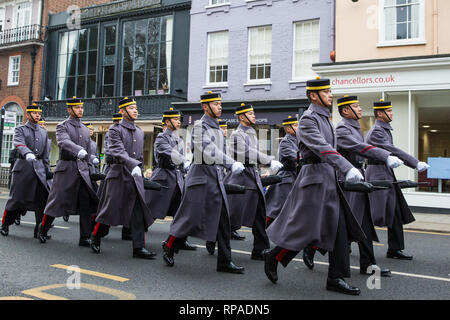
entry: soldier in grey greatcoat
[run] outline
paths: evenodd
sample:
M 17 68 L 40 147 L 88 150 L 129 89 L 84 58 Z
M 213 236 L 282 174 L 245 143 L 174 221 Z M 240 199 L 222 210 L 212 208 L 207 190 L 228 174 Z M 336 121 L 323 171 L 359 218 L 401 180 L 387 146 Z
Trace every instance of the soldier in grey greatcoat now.
M 167 241 L 163 242 L 164 254 L 163 258 L 168 266 L 174 266 L 174 255 L 187 236 L 194 236 L 210 242 L 218 241 L 218 249 L 217 272 L 243 273 L 244 268 L 236 266 L 231 260 L 229 209 L 223 181 L 224 177 L 223 168 L 231 169 L 235 174 L 244 171 L 244 166 L 226 155 L 225 141 L 217 120 L 222 111 L 220 94 L 209 93 L 201 96 L 201 105 L 205 113 L 200 120 L 195 121 L 191 141 L 193 156 L 193 160 L 185 181 L 185 190 L 179 207 L 170 228 L 170 235 Z
M 395 183 L 391 189 L 375 192 L 369 195 L 370 205 L 372 217 L 374 224 L 378 226 L 386 226 L 388 229 L 388 246 L 387 257 L 396 259 L 411 260 L 413 257 L 402 252 L 405 247 L 403 229 L 403 224 L 411 223 L 415 220 L 399 186 Z M 392 102 L 382 100 L 374 103 L 374 113 L 376 117 L 375 123 L 365 138 L 366 143 L 388 151 L 402 160 L 406 166 L 416 169 L 420 172 L 427 170 L 429 167 L 427 163 L 421 162 L 405 152 L 396 147 L 393 143 L 391 122 L 393 117 L 392 112 Z M 397 181 L 393 171 L 386 163 L 374 160 L 369 160 L 369 164 L 366 173 L 367 180 L 380 180 Z
M 91 236 L 91 249 L 96 253 L 100 253 L 101 238 L 107 234 L 110 226 L 116 226 L 121 225 L 131 229 L 133 252 L 133 258 L 153 259 L 157 254 L 145 249 L 145 231 L 154 223 L 154 218 L 145 203 L 144 184 L 142 172 L 144 157 L 143 158 L 144 132 L 134 123 L 138 117 L 138 107 L 134 99 L 126 97 L 119 102 L 120 112 L 124 118 L 117 124 L 110 125 L 108 147 L 109 153 L 112 157 L 111 167 L 106 177 L 104 189 L 98 208 L 95 228 Z
M 225 179 L 225 183 L 241 185 L 250 188 L 243 194 L 234 194 L 228 196 L 230 211 L 231 230 L 235 231 L 244 226 L 252 228 L 254 241 L 251 259 L 256 260 L 265 260 L 261 252 L 270 247 L 270 243 L 265 231 L 266 207 L 264 192 L 259 173 L 257 169 L 258 164 L 265 165 L 270 165 L 273 171 L 277 172 L 283 165 L 272 157 L 260 151 L 256 131 L 253 127 L 256 122 L 253 106 L 243 103 L 234 111 L 240 123 L 236 130 L 231 135 L 228 154 L 238 161 L 244 163 L 245 169 L 242 174 L 237 174 L 229 173 Z
M 298 128 L 298 120 L 289 116 L 288 118 L 283 120 L 282 124 L 286 134 L 279 144 L 278 152 L 278 156 L 283 166 L 277 174 L 284 179 L 280 183 L 270 186 L 265 195 L 266 201 L 266 227 L 268 227 L 279 214 L 294 183 L 297 175 L 298 157 L 298 141 L 296 137 L 296 133 Z
M 145 197 L 146 203 L 153 215 L 155 219 L 163 219 L 167 216 L 174 216 L 180 204 L 181 198 L 184 188 L 184 173 L 189 167 L 190 163 L 184 155 L 184 143 L 178 134 L 181 124 L 181 113 L 171 108 L 163 113 L 163 120 L 167 129 L 156 137 L 154 145 L 154 156 L 157 166 L 152 175 L 151 180 L 162 184 L 165 188 L 158 190 L 145 190 Z M 182 246 L 178 249 L 191 250 L 195 250 L 198 248 L 190 244 L 186 239 Z
M 67 101 L 67 110 L 70 116 L 66 120 L 58 124 L 56 128 L 56 138 L 59 149 L 59 159 L 55 171 L 52 185 L 45 209 L 45 213 L 39 228 L 38 237 L 41 243 L 45 243 L 47 233 L 53 221 L 57 217 L 62 217 L 68 215 L 80 215 L 80 233 L 79 246 L 90 247 L 89 238 L 91 230 L 91 215 L 97 210 L 98 198 L 92 186 L 89 170 L 90 163 L 98 163 L 98 159 L 91 152 L 89 129 L 80 121 L 84 113 L 83 102 L 79 99 L 74 97 Z
M 364 165 L 365 159 L 374 160 L 387 163 L 385 164 L 392 168 L 396 168 L 404 163 L 399 158 L 392 156 L 390 152 L 366 143 L 365 144 L 358 120 L 362 119 L 362 109 L 356 96 L 345 96 L 337 100 L 340 115 L 342 116 L 342 120 L 338 125 L 336 129 L 338 150 L 354 167 L 360 170 L 361 174 L 365 175 Z M 380 268 L 380 276 L 390 276 L 390 270 L 377 267 L 373 247 L 373 241 L 379 242 L 373 223 L 371 216 L 368 194 L 359 192 L 350 192 L 346 191 L 345 196 L 350 206 L 365 234 L 367 238 L 358 243 L 360 255 L 360 274 L 372 274 L 366 270 L 371 266 L 374 268 Z
M 34 231 L 34 237 L 37 238 L 37 230 L 40 223 L 42 221 L 43 213 L 50 189 L 46 174 L 49 170 L 49 143 L 47 132 L 38 125 L 40 119 L 42 110 L 40 106 L 34 104 L 26 108 L 26 117 L 28 121 L 23 125 L 16 127 L 13 143 L 19 154 L 18 158 L 11 169 L 12 171 L 12 179 L 9 197 L 6 204 L 1 226 L 0 232 L 3 236 L 7 236 L 9 232 L 9 226 L 14 223 L 15 219 L 28 210 L 35 212 L 36 225 Z
M 335 129 L 330 120 L 332 101 L 330 79 L 319 79 L 307 81 L 307 96 L 311 103 L 309 109 L 305 111 L 300 120 L 297 135 L 299 142 L 299 149 L 302 159 L 302 167 L 291 191 L 279 215 L 266 230 L 271 241 L 275 243 L 276 247 L 265 252 L 265 274 L 273 282 L 278 281 L 277 270 L 278 261 L 285 267 L 293 259 L 298 252 L 308 246 L 316 246 L 329 253 L 329 267 L 326 289 L 352 295 L 360 295 L 360 289 L 349 285 L 343 278 L 350 277 L 350 263 L 348 245 L 348 241 L 358 241 L 363 240 L 365 236 L 347 203 L 338 182 L 336 172 L 344 173 L 347 181 L 358 181 L 363 180 L 363 176 L 352 164 L 336 151 L 337 146 Z

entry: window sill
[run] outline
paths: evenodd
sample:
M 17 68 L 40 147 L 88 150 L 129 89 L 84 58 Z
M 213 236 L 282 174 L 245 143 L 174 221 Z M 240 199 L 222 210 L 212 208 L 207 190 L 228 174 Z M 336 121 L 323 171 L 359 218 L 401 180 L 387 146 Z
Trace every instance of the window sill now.
M 266 91 L 270 91 L 271 89 L 272 83 L 271 81 L 257 82 L 250 82 L 252 81 L 243 84 L 244 88 L 245 91 L 248 92 L 254 90 L 264 89 Z
M 210 14 L 217 12 L 221 12 L 228 13 L 230 9 L 230 4 L 229 2 L 227 3 L 220 4 L 214 5 L 210 5 L 205 7 L 207 16 L 208 15 L 212 15 Z
M 272 6 L 273 0 L 246 0 L 247 7 L 248 9 L 252 9 L 253 7 L 261 5 Z
M 14 87 L 19 86 L 19 83 L 14 83 L 10 84 L 7 84 L 7 87 Z
M 211 84 L 207 84 L 201 88 L 206 89 L 211 89 L 215 91 L 215 92 L 226 93 L 228 90 L 228 83 L 213 83 Z
M 419 45 L 425 45 L 427 44 L 426 40 L 417 39 L 415 40 L 398 40 L 381 42 L 377 44 L 377 47 L 391 47 L 400 46 Z
M 306 83 L 309 79 L 313 79 L 315 77 L 311 76 L 313 77 L 306 79 L 308 78 L 294 80 L 288 81 L 289 85 L 289 88 L 292 90 L 296 90 L 298 88 L 306 87 Z

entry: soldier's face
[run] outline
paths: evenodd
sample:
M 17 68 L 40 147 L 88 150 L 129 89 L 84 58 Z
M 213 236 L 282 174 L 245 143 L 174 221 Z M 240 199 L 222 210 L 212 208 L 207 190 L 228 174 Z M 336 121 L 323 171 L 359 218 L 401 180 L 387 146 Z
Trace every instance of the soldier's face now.
M 250 124 L 254 125 L 256 121 L 256 117 L 254 111 L 250 111 L 246 113 L 246 115 L 247 117 L 250 122 Z
M 41 113 L 39 112 L 31 111 L 33 112 L 28 112 L 27 115 L 28 120 L 34 123 L 38 123 L 38 122 L 41 118 Z
M 362 109 L 359 103 L 355 103 L 348 106 L 345 108 L 344 109 L 344 114 L 346 118 L 357 120 L 362 118 Z M 353 111 L 351 110 L 352 108 L 353 110 Z
M 292 125 L 285 126 L 285 131 L 287 134 L 296 135 L 296 132 L 298 128 L 298 124 L 290 124 Z
M 137 119 L 139 114 L 138 113 L 137 105 L 135 103 L 134 105 L 130 105 L 125 108 L 127 112 L 123 113 L 124 116 L 128 116 L 129 118 L 131 119 L 128 119 L 133 121 Z
M 83 116 L 84 110 L 83 105 L 76 105 L 78 106 L 73 106 L 68 108 L 68 110 L 69 114 L 73 116 L 73 117 L 80 118 Z
M 322 90 L 317 93 L 321 96 L 322 100 L 326 107 L 331 108 L 333 101 L 333 96 L 331 90 L 332 89 L 325 89 L 327 90 Z
M 209 103 L 209 109 L 208 107 L 208 104 L 203 104 L 203 108 L 206 113 L 211 117 L 216 118 L 221 116 L 222 114 L 222 108 L 221 101 L 214 101 Z M 211 113 L 211 110 L 213 110 L 212 111 L 214 114 Z M 210 110 L 209 110 L 210 107 L 212 109 Z
M 181 121 L 180 117 L 176 117 L 172 119 L 173 128 L 174 130 L 178 130 L 181 126 Z
M 89 128 L 90 136 L 92 137 L 94 133 L 94 129 L 93 128 Z
M 385 110 L 385 113 L 383 113 L 384 118 L 385 116 L 385 121 L 387 122 L 391 122 L 393 119 L 393 115 L 392 108 L 390 108 Z M 387 117 L 386 115 L 387 113 Z

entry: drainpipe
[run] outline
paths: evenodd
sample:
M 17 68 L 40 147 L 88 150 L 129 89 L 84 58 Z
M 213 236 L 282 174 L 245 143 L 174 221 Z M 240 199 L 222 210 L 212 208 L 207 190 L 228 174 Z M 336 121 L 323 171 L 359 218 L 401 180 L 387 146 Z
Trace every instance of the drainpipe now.
M 30 54 L 31 58 L 31 70 L 29 94 L 29 105 L 33 104 L 32 103 L 33 97 L 33 87 L 34 75 L 34 71 L 36 59 L 36 54 L 37 54 L 36 50 L 36 46 L 33 45 L 33 48 Z
M 438 53 L 439 55 L 439 39 L 438 20 L 438 0 L 433 0 L 433 6 L 432 10 L 433 18 L 433 54 L 437 55 Z

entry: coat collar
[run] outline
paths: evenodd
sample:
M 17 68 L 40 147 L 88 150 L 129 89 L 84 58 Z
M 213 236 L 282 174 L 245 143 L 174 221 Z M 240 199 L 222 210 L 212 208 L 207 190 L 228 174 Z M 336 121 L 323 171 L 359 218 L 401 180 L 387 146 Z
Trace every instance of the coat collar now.
M 210 126 L 214 128 L 220 129 L 219 124 L 217 119 L 214 119 L 209 116 L 206 114 L 204 114 L 201 119 L 204 122 Z
M 314 104 L 310 104 L 309 109 L 310 110 L 315 112 L 321 115 L 325 116 L 329 118 L 331 114 L 330 109 L 328 108 L 319 106 Z
M 247 126 L 240 124 L 239 124 L 238 128 L 236 129 L 241 130 L 248 134 L 256 134 L 255 129 L 253 127 Z
M 40 127 L 39 126 L 38 124 L 34 124 L 29 121 L 27 121 L 25 125 L 26 126 L 30 128 L 35 131 L 38 131 Z
M 345 124 L 347 124 L 354 127 L 358 129 L 360 129 L 360 125 L 358 121 L 354 119 L 344 118 L 342 118 L 342 122 Z
M 380 120 L 376 120 L 376 125 L 378 125 L 383 128 L 389 130 L 393 130 L 392 126 L 390 124 Z
M 81 122 L 80 118 L 76 118 L 71 116 L 69 116 L 67 121 L 73 125 L 79 127 L 81 127 Z
M 296 143 L 297 142 L 297 138 L 296 135 L 292 135 L 287 133 L 285 136 L 287 140 L 291 140 L 291 141 Z
M 128 129 L 135 130 L 136 130 L 136 127 L 135 122 L 133 122 L 129 121 L 124 118 L 120 121 L 120 123 L 121 125 Z

